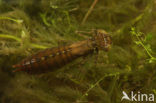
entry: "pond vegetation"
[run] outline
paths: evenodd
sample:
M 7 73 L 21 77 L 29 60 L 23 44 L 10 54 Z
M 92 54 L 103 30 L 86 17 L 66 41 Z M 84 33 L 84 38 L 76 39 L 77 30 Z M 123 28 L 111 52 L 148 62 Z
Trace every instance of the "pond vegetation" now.
M 0 0 L 0 103 L 121 103 L 122 91 L 129 93 L 133 91 L 137 93 L 139 91 L 143 93 L 152 93 L 156 95 L 156 18 L 156 0 Z M 56 47 L 60 45 L 64 45 L 71 44 L 78 41 L 85 40 L 93 35 L 86 33 L 79 34 L 75 31 L 89 32 L 94 29 L 102 29 L 108 32 L 112 38 L 112 48 L 107 52 L 99 50 L 98 59 L 96 53 L 86 57 L 84 63 L 82 63 L 83 58 L 80 58 L 63 67 L 55 72 L 51 72 L 38 75 L 32 75 L 22 72 L 13 73 L 12 65 L 16 64 L 24 58 L 32 55 L 39 51 L 49 48 Z M 130 102 L 124 99 L 123 103 L 128 103 Z

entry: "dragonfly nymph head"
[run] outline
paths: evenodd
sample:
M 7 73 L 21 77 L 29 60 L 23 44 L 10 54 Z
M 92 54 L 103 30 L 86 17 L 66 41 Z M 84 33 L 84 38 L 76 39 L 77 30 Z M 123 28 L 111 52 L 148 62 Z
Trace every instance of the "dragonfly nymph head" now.
M 98 50 L 103 50 L 108 51 L 111 47 L 111 42 L 112 44 L 111 39 L 111 38 L 109 34 L 105 31 L 100 29 L 96 30 L 95 29 L 95 33 L 92 39 L 93 39 L 94 43 L 94 44 Z

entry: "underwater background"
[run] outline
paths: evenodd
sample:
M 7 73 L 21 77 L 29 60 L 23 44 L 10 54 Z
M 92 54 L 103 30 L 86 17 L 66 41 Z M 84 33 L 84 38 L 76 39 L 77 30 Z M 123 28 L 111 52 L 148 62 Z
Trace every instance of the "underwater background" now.
M 156 95 L 156 11 L 156 0 L 0 0 L 0 103 L 130 103 L 130 101 L 125 100 L 121 101 L 122 95 L 123 97 L 122 90 L 129 94 L 131 91 L 145 93 L 152 93 Z M 75 42 L 84 40 L 92 36 L 92 34 L 84 33 L 83 32 L 89 32 L 94 29 L 102 29 L 108 32 L 112 38 L 112 48 L 107 52 L 99 50 L 98 59 L 95 52 L 85 58 L 85 62 L 82 64 L 83 58 L 78 59 L 61 68 L 54 72 L 45 73 L 38 75 L 31 75 L 24 72 L 17 72 L 13 73 L 14 68 L 12 66 L 20 61 L 24 58 L 36 53 L 47 48 L 57 47 L 58 46 L 71 44 Z M 77 31 L 84 31 L 79 35 Z

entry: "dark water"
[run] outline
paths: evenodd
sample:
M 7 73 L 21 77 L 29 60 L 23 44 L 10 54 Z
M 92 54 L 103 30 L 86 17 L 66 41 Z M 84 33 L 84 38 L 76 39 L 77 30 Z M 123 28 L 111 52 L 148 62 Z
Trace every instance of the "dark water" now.
M 88 0 L 14 0 L 0 0 L 0 102 L 3 103 L 79 103 L 83 102 L 90 103 L 120 103 L 124 91 L 130 96 L 131 91 L 143 93 L 156 95 L 156 51 L 156 40 L 156 29 L 155 16 L 156 4 L 154 0 L 131 0 L 127 1 L 121 0 L 98 0 L 95 2 Z M 41 75 L 30 75 L 24 72 L 19 72 L 13 73 L 12 65 L 13 65 L 19 62 L 24 58 L 43 50 L 54 47 L 71 44 L 75 42 L 85 40 L 92 37 L 93 33 L 89 33 L 94 29 L 102 29 L 108 32 L 112 38 L 112 48 L 107 52 L 103 51 L 99 51 L 98 58 L 96 52 L 84 58 L 80 58 L 59 69 L 55 72 L 44 73 Z M 130 102 L 127 100 L 123 100 L 122 102 Z M 75 32 L 79 30 L 79 34 Z

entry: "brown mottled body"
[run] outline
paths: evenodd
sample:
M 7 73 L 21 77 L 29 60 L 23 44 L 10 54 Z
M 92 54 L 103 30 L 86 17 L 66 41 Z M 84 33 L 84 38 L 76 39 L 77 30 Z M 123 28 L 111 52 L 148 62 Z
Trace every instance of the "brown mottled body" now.
M 111 42 L 110 38 L 106 32 L 102 31 L 98 30 L 100 31 L 96 31 L 96 34 L 90 39 L 86 40 L 71 44 L 72 45 L 64 46 L 56 48 L 47 49 L 29 57 L 25 59 L 19 63 L 13 66 L 15 68 L 20 68 L 18 69 L 17 69 L 13 72 L 20 71 L 24 71 L 31 74 L 36 74 L 48 72 L 56 70 L 56 69 L 61 67 L 79 57 L 81 57 L 90 54 L 95 50 L 97 50 L 102 49 L 107 51 L 110 47 Z

